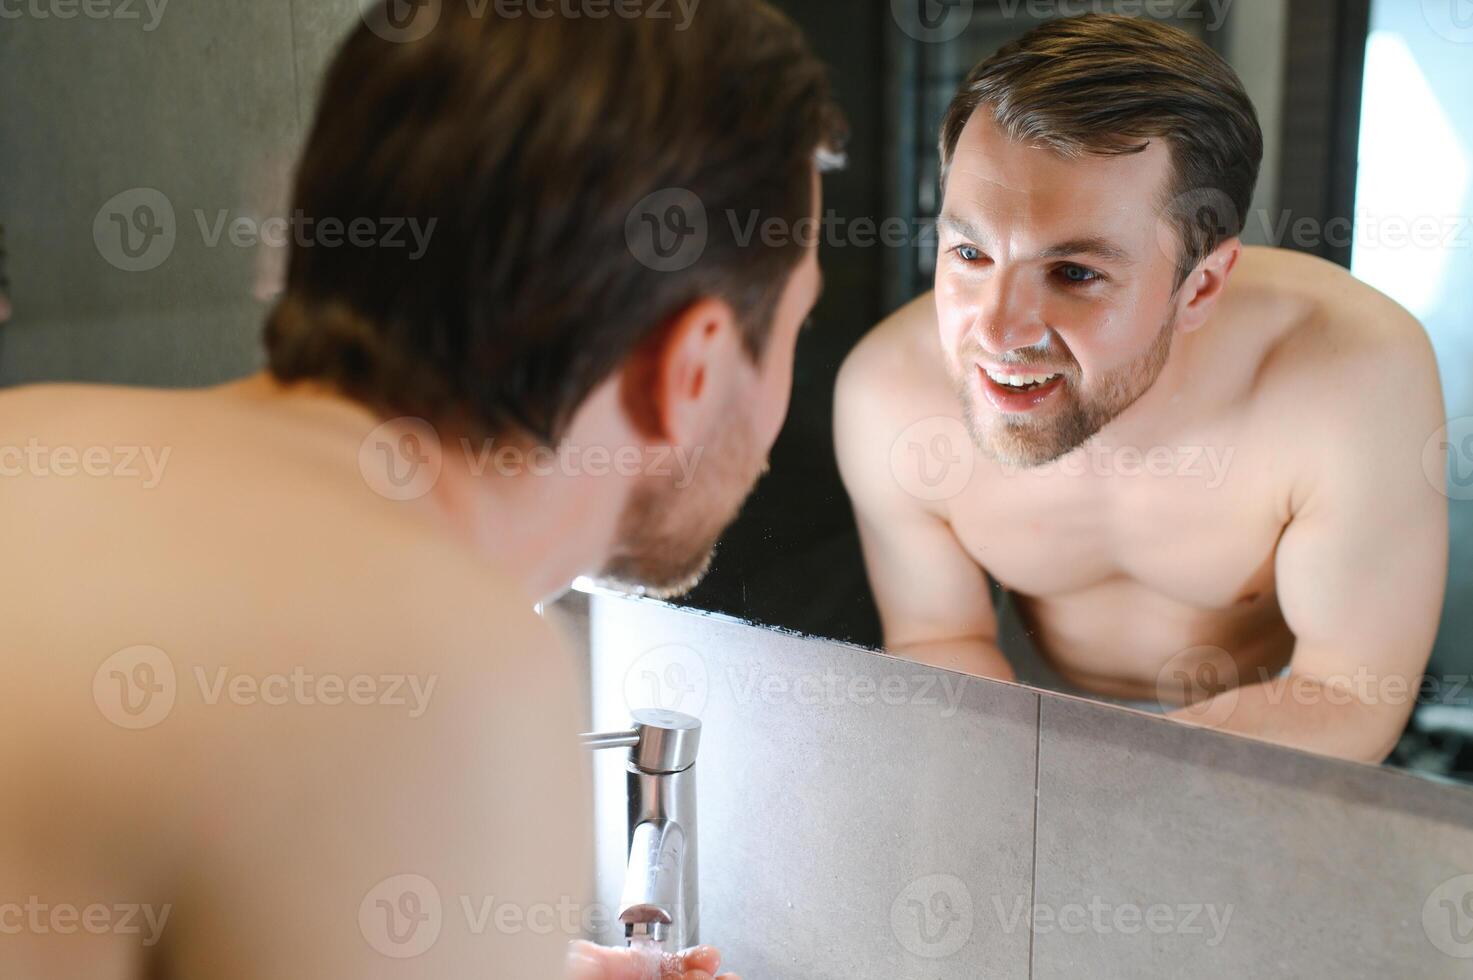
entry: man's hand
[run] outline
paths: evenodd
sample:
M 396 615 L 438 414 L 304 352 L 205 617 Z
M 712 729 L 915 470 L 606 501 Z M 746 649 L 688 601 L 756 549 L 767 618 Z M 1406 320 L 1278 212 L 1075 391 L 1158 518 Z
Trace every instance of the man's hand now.
M 662 954 L 657 951 L 623 948 L 611 948 L 580 941 L 571 944 L 568 962 L 568 980 L 712 980 L 720 966 L 721 954 L 711 946 L 701 946 L 676 954 Z M 734 974 L 723 974 L 716 980 L 741 980 Z

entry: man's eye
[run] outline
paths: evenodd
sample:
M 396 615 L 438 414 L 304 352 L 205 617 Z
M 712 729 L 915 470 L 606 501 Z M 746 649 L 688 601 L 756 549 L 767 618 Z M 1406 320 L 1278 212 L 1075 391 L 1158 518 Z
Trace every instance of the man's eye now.
M 971 263 L 976 261 L 981 258 L 980 250 L 974 246 L 966 245 L 962 245 L 955 249 L 957 255 L 965 262 Z
M 1061 276 L 1070 284 L 1085 284 L 1099 279 L 1101 275 L 1093 270 L 1077 265 L 1065 265 L 1060 268 Z

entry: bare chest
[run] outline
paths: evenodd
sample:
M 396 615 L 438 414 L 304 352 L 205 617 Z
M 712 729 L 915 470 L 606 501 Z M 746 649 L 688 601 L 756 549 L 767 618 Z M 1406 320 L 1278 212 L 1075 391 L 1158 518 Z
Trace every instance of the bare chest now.
M 1224 609 L 1273 589 L 1273 555 L 1284 524 L 1287 477 L 1281 460 L 1223 443 L 1150 448 L 1087 446 L 1037 470 L 1009 471 L 991 468 L 949 506 L 952 529 L 966 550 L 1003 585 L 1018 594 L 1042 600 L 1063 599 L 1129 585 L 1180 606 L 1197 610 Z

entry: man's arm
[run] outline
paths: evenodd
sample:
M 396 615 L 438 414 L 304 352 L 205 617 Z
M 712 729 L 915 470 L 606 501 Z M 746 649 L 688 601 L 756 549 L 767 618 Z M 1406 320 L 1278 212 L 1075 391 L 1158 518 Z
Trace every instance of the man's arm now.
M 868 577 L 880 613 L 887 650 L 921 662 L 974 675 L 1011 680 L 1014 672 L 996 645 L 997 628 L 985 572 L 960 545 L 947 522 L 924 502 L 907 492 L 891 467 L 891 446 L 910 423 L 926 417 L 926 411 L 906 411 L 896 391 L 894 359 L 888 356 L 882 331 L 895 329 L 894 317 L 851 353 L 840 373 L 835 396 L 835 443 L 840 471 L 856 515 Z M 895 315 L 903 318 L 913 307 Z
M 1279 604 L 1296 640 L 1289 676 L 1219 694 L 1227 711 L 1197 710 L 1182 715 L 1227 716 L 1217 727 L 1324 754 L 1370 762 L 1381 762 L 1394 746 L 1410 714 L 1438 626 L 1445 585 L 1448 550 L 1448 505 L 1439 480 L 1423 472 L 1422 450 L 1444 419 L 1434 355 L 1420 327 L 1398 308 L 1393 315 L 1406 322 L 1394 341 L 1320 367 L 1300 365 L 1300 398 L 1320 398 L 1329 411 L 1285 414 L 1309 462 L 1310 479 L 1295 490 L 1290 519 L 1276 552 L 1276 573 Z M 1319 383 L 1306 378 L 1314 369 L 1322 372 Z

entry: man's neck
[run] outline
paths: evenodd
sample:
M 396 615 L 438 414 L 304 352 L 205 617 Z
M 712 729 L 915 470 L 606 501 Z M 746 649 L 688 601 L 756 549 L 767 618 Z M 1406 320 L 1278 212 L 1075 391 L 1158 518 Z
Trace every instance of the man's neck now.
M 590 474 L 569 454 L 513 438 L 475 439 L 436 429 L 440 471 L 423 494 L 391 503 L 413 509 L 439 533 L 449 535 L 520 584 L 530 600 L 540 601 L 563 592 L 577 576 L 600 572 L 612 548 L 628 487 L 615 475 Z M 293 426 L 311 426 L 343 445 L 362 468 L 389 461 L 380 454 L 361 452 L 362 445 L 388 421 L 380 414 L 328 386 L 309 384 L 283 385 L 264 372 L 217 389 L 225 396 L 243 398 L 287 413 Z M 611 441 L 584 433 L 569 437 L 568 442 L 595 445 Z M 371 471 L 361 474 L 371 487 L 383 479 Z
M 599 573 L 614 543 L 623 491 L 594 485 L 597 481 L 566 466 L 554 450 L 522 444 L 457 439 L 454 446 L 446 446 L 445 465 L 435 496 L 453 533 L 522 584 L 528 596 L 538 602 L 564 592 L 577 576 Z
M 1183 417 L 1178 405 L 1191 383 L 1192 348 L 1197 332 L 1176 335 L 1161 371 L 1149 389 L 1101 430 L 1100 439 L 1104 444 L 1112 446 L 1130 446 L 1142 449 L 1172 444 Z

